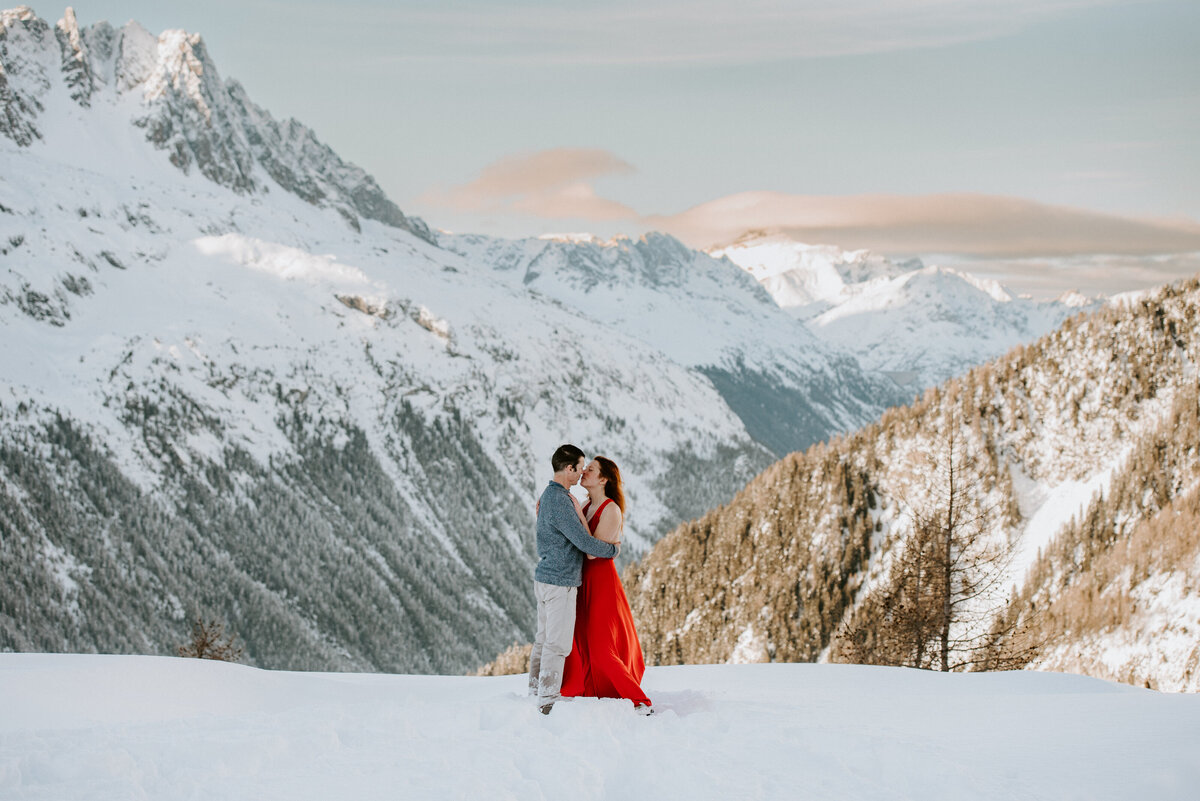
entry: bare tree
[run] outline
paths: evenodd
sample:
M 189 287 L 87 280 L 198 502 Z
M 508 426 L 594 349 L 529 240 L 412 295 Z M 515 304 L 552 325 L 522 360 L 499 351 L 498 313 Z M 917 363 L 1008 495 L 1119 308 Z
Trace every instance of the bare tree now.
M 178 656 L 185 657 L 217 660 L 231 662 L 239 662 L 244 654 L 244 649 L 235 643 L 235 635 L 225 633 L 224 623 L 214 619 L 207 619 L 197 614 L 192 625 L 190 642 L 177 648 Z
M 931 579 L 926 585 L 936 611 L 936 658 L 941 671 L 970 666 L 974 651 L 984 642 L 980 624 L 989 621 L 994 613 L 994 597 L 1010 550 L 1000 545 L 997 528 L 1001 522 L 1002 503 L 992 498 L 979 470 L 972 464 L 966 442 L 958 431 L 957 420 L 952 420 L 942 439 L 941 454 L 934 462 L 930 501 L 925 507 L 912 509 L 915 531 L 923 553 L 929 554 Z
M 918 456 L 912 474 L 919 476 L 913 496 L 902 501 L 911 520 L 911 531 L 898 545 L 883 586 L 875 590 L 843 626 L 832 653 L 835 659 L 865 663 L 903 665 L 946 671 L 1002 666 L 1007 662 L 991 646 L 998 640 L 994 624 L 1007 601 L 1002 584 L 1012 550 L 1004 533 L 1009 506 L 990 472 L 992 461 L 968 436 L 956 405 L 933 448 Z

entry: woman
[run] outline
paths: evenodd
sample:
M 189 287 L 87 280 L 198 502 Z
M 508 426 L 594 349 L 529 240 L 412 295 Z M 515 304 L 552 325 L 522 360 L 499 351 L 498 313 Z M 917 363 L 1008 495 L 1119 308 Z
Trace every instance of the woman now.
M 651 703 L 639 685 L 644 672 L 644 661 L 628 601 L 613 561 L 589 556 L 583 565 L 582 582 L 577 595 L 577 610 L 573 646 L 564 667 L 561 695 L 624 698 L 633 702 L 638 713 L 651 714 Z M 584 522 L 596 538 L 615 544 L 620 542 L 625 504 L 620 474 L 616 463 L 599 455 L 585 469 L 579 484 L 589 493 L 589 500 L 582 510 Z

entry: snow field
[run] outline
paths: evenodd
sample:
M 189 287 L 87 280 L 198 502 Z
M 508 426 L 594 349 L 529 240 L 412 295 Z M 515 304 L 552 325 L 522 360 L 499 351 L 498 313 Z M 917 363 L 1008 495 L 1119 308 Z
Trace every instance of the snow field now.
M 489 678 L 272 672 L 221 663 L 160 657 L 2 654 L 0 669 L 0 798 L 445 799 L 835 798 L 840 799 L 1062 799 L 1193 798 L 1200 773 L 1200 697 L 1151 692 L 1078 676 L 1038 673 L 944 675 L 903 669 L 801 664 L 652 667 L 643 682 L 658 711 L 649 719 L 635 715 L 627 701 L 592 699 L 564 700 L 545 718 L 524 695 L 524 676 Z

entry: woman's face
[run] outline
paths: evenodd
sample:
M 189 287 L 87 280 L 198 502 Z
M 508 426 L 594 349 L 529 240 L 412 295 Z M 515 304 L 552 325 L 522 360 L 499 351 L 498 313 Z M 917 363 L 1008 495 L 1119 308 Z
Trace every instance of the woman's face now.
M 605 480 L 600 477 L 600 469 L 597 462 L 593 460 L 586 465 L 579 484 L 586 489 L 602 484 Z

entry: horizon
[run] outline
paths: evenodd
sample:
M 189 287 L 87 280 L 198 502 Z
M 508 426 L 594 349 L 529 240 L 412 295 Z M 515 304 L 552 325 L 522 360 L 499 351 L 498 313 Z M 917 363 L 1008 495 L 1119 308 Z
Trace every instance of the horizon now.
M 468 1 L 450 8 L 423 0 L 322 5 L 216 1 L 205 6 L 141 0 L 102 0 L 73 6 L 80 26 L 135 20 L 153 33 L 180 28 L 202 36 L 224 80 L 234 78 L 274 117 L 299 119 L 342 156 L 367 170 L 400 207 L 440 229 L 520 238 L 577 230 L 605 238 L 660 230 L 700 249 L 726 244 L 753 229 L 782 232 L 802 242 L 925 260 L 1000 281 L 1018 293 L 1048 298 L 1073 289 L 1089 296 L 1141 289 L 1200 272 L 1200 198 L 1192 190 L 1200 176 L 1200 6 L 1177 0 L 1083 0 L 1065 4 L 866 0 L 853 4 L 755 2 L 734 13 L 706 0 L 689 6 L 577 4 L 568 9 L 534 3 Z M 52 24 L 64 11 L 33 7 Z

